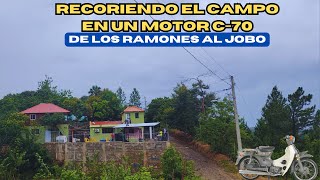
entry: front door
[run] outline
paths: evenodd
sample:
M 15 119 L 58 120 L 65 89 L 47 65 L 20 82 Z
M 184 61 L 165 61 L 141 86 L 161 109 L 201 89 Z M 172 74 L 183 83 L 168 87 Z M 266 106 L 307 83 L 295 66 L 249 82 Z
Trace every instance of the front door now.
M 51 131 L 47 130 L 45 132 L 45 140 L 46 144 L 47 142 L 51 142 Z

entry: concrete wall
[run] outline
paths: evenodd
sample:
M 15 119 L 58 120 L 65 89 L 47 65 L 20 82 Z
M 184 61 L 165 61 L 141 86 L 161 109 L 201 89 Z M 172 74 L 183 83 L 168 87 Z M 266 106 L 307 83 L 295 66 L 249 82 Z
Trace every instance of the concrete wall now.
M 92 158 L 96 153 L 101 161 L 117 161 L 125 156 L 129 157 L 129 162 L 137 164 L 142 165 L 147 167 L 152 166 L 156 169 L 160 167 L 161 157 L 162 154 L 169 144 L 169 142 L 153 142 L 149 142 L 138 142 L 134 143 L 128 142 L 99 142 L 81 143 L 83 142 L 73 143 L 70 142 L 66 143 L 45 143 L 45 147 L 46 147 L 53 158 L 58 161 L 62 161 L 66 162 L 68 161 L 85 162 L 87 157 Z

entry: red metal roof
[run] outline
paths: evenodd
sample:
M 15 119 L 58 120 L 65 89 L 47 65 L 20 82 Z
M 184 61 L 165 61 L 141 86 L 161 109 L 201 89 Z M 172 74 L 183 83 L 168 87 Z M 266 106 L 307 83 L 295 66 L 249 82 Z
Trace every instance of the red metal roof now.
M 115 125 L 122 124 L 122 121 L 97 121 L 91 122 L 90 120 L 90 125 Z
M 51 113 L 69 113 L 71 112 L 58 106 L 51 103 L 41 103 L 41 104 L 34 106 L 21 112 L 21 113 L 26 114 L 34 114 Z
M 125 112 L 144 112 L 144 110 L 143 109 L 136 106 L 131 106 L 127 107 L 124 111 Z

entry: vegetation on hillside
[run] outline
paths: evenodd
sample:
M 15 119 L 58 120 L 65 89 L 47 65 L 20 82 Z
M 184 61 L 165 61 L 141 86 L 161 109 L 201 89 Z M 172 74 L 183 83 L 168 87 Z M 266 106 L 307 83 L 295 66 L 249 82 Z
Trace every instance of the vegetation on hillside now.
M 210 145 L 212 151 L 218 153 L 226 154 L 232 159 L 236 158 L 237 149 L 234 119 L 233 106 L 231 99 L 228 95 L 225 97 L 218 97 L 214 94 L 210 93 L 208 86 L 200 86 L 194 83 L 190 88 L 183 84 L 178 84 L 171 97 L 157 98 L 153 100 L 148 106 L 146 117 L 148 121 L 159 121 L 163 126 L 180 130 L 189 134 L 196 140 Z M 275 146 L 274 158 L 283 155 L 286 144 L 283 138 L 286 135 L 294 135 L 296 138 L 296 145 L 302 151 L 308 150 L 313 156 L 316 162 L 320 165 L 320 110 L 316 110 L 315 105 L 312 105 L 312 94 L 306 94 L 302 87 L 298 87 L 296 91 L 286 97 L 280 91 L 276 85 L 268 96 L 265 104 L 262 108 L 262 114 L 253 130 L 248 127 L 244 118 L 240 118 L 240 127 L 243 147 L 252 148 L 262 145 L 266 145 Z
M 120 87 L 116 92 L 96 86 L 92 86 L 86 95 L 80 98 L 73 97 L 71 92 L 67 90 L 58 90 L 49 76 L 43 81 L 39 82 L 38 89 L 34 91 L 26 91 L 16 94 L 8 94 L 0 100 L 0 144 L 1 148 L 0 159 L 0 175 L 6 179 L 19 179 L 19 177 L 40 177 L 44 174 L 58 174 L 66 179 L 81 179 L 85 174 L 78 168 L 70 169 L 66 168 L 60 169 L 53 165 L 51 160 L 41 146 L 34 142 L 32 134 L 25 125 L 26 117 L 17 113 L 40 103 L 53 103 L 69 110 L 79 119 L 84 116 L 91 120 L 115 120 L 120 119 L 120 115 L 126 105 L 134 105 L 141 106 L 140 93 L 134 88 L 127 103 L 125 93 Z M 213 152 L 222 153 L 234 159 L 237 151 L 233 106 L 230 96 L 219 97 L 203 81 L 199 80 L 190 86 L 183 83 L 177 84 L 170 97 L 160 97 L 152 100 L 147 109 L 145 118 L 147 122 L 159 121 L 162 127 L 178 129 L 189 134 L 192 138 L 207 144 Z M 298 149 L 307 150 L 313 155 L 316 162 L 320 165 L 320 112 L 312 103 L 312 95 L 305 92 L 302 87 L 298 87 L 296 91 L 286 96 L 275 85 L 267 98 L 260 117 L 253 131 L 248 127 L 244 118 L 240 119 L 242 141 L 245 147 L 254 147 L 260 145 L 272 145 L 276 147 L 274 156 L 278 157 L 284 153 L 285 142 L 281 138 L 288 134 L 296 135 Z M 188 162 L 180 161 L 180 158 L 173 149 L 169 149 L 163 158 L 168 154 L 174 155 L 174 161 L 164 166 L 164 172 L 163 177 L 169 179 L 173 176 L 177 177 L 194 175 L 180 172 L 193 167 Z M 49 126 L 58 123 L 54 118 L 45 116 L 41 121 Z M 146 169 L 142 169 L 138 173 L 147 179 L 154 175 Z M 138 179 L 137 174 L 126 174 L 127 179 Z M 115 166 L 114 172 L 122 172 L 121 166 Z M 163 159 L 163 164 L 167 163 Z
M 12 113 L 19 112 L 31 107 L 37 105 L 41 103 L 52 103 L 69 110 L 77 119 L 81 119 L 84 115 L 88 119 L 92 121 L 107 120 L 117 120 L 121 119 L 120 115 L 123 110 L 127 104 L 141 106 L 139 91 L 135 88 L 131 94 L 129 103 L 126 102 L 125 94 L 120 87 L 117 92 L 113 92 L 107 88 L 103 89 L 96 85 L 92 86 L 88 92 L 88 95 L 85 95 L 80 98 L 73 97 L 71 91 L 67 90 L 58 90 L 58 87 L 53 85 L 53 79 L 49 77 L 46 77 L 45 80 L 39 82 L 38 87 L 36 91 L 25 91 L 21 93 L 13 94 L 9 94 L 3 97 L 0 101 L 0 119 L 8 117 Z
M 195 171 L 192 162 L 184 160 L 178 152 L 172 147 L 170 147 L 166 150 L 161 158 L 161 169 L 155 170 L 151 167 L 147 168 L 143 167 L 134 168 L 127 157 L 123 157 L 121 161 L 100 162 L 97 155 L 92 158 L 87 158 L 85 164 L 72 162 L 62 165 L 55 164 L 50 158 L 42 145 L 35 142 L 34 138 L 29 129 L 24 126 L 24 122 L 27 117 L 20 114 L 14 114 L 7 119 L 9 120 L 1 120 L 7 122 L 1 125 L 0 134 L 1 132 L 1 140 L 0 167 L 0 173 L 1 179 L 9 180 L 28 179 L 42 180 L 45 179 L 78 180 L 98 180 L 102 179 L 119 180 L 146 180 L 163 179 L 167 180 L 180 179 L 184 176 L 184 179 L 196 180 L 201 178 L 195 176 Z M 10 137 L 5 135 L 11 134 L 6 132 L 12 132 Z

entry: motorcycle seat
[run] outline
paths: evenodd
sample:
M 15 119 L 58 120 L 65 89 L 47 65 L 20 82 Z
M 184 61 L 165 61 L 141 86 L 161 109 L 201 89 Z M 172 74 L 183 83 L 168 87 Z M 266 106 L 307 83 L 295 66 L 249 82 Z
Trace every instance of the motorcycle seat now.
M 275 148 L 276 147 L 270 146 L 259 146 L 258 149 L 262 152 L 272 152 Z

